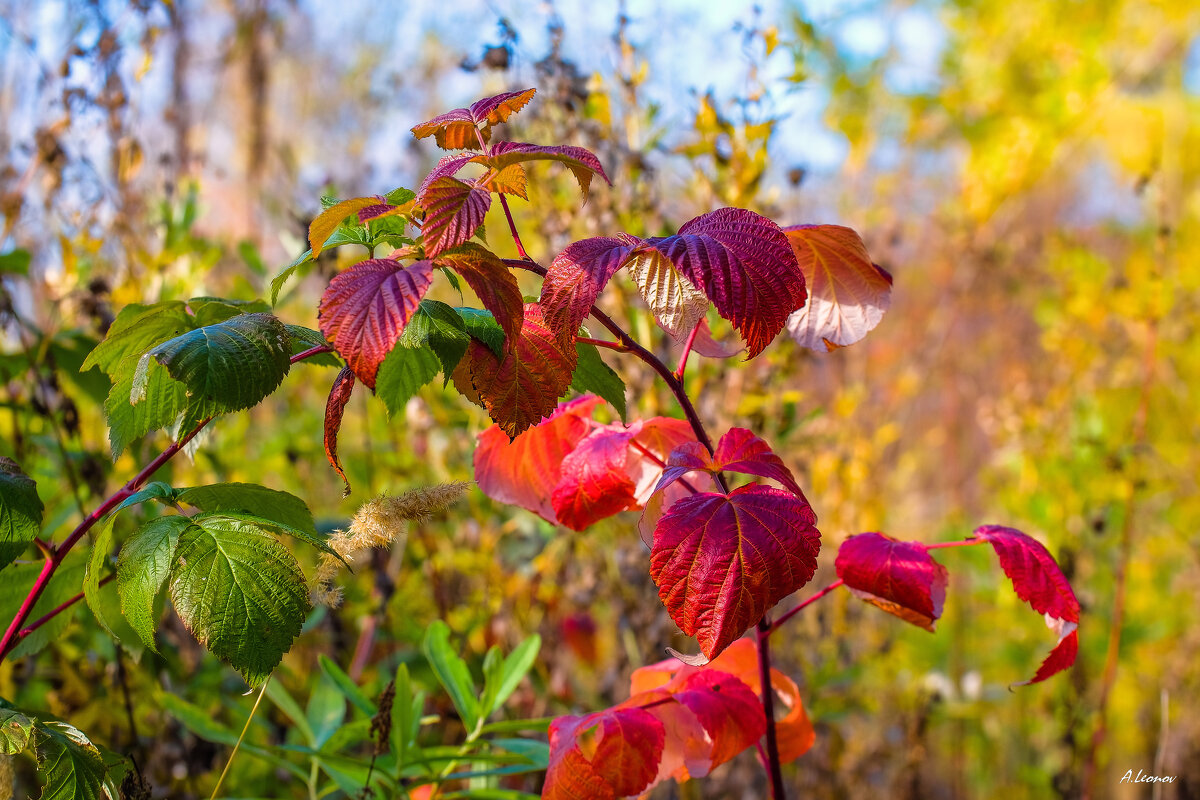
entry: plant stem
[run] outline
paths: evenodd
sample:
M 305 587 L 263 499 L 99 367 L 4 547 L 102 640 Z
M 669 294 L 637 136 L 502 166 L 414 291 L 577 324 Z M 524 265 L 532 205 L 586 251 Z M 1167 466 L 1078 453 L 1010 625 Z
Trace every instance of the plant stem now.
M 240 748 L 242 742 L 255 715 L 271 677 L 269 674 L 264 681 L 236 743 L 220 775 L 209 800 L 215 800 L 225 777 L 229 770 Z
M 56 616 L 84 598 L 85 594 L 80 592 L 19 631 L 17 635 L 18 640 L 23 639 L 48 622 Z M 115 579 L 116 574 L 115 572 L 108 575 L 99 581 L 98 586 L 103 586 Z
M 682 381 L 688 359 L 698 333 L 702 324 L 698 322 L 691 332 L 685 344 L 675 375 L 678 380 Z
M 524 260 L 532 261 L 525 249 L 516 228 L 515 223 L 508 204 L 506 196 L 503 194 L 499 195 L 501 205 L 505 214 L 519 257 Z
M 766 614 L 757 624 L 756 641 L 758 655 L 760 684 L 763 709 L 766 721 L 766 738 L 767 768 L 773 800 L 785 800 L 786 795 L 783 783 L 774 714 L 774 691 L 771 680 L 770 667 L 769 636 L 771 626 Z
M 174 442 L 83 520 L 61 544 L 50 549 L 42 570 L 0 641 L 0 662 L 7 656 L 20 640 L 20 633 L 33 608 L 44 592 L 50 580 L 71 549 L 91 528 L 125 499 L 136 492 L 153 474 L 179 452 L 205 427 L 212 421 L 211 417 L 203 420 L 180 440 Z M 333 349 L 326 345 L 318 345 L 293 356 L 289 359 L 292 364 L 321 353 L 329 352 Z M 43 623 L 71 604 L 67 603 L 57 608 L 38 621 L 37 626 Z
M 768 636 L 773 633 L 787 621 L 801 610 L 835 590 L 843 585 L 843 579 L 838 579 L 822 589 L 815 594 L 803 601 L 777 619 L 763 635 Z

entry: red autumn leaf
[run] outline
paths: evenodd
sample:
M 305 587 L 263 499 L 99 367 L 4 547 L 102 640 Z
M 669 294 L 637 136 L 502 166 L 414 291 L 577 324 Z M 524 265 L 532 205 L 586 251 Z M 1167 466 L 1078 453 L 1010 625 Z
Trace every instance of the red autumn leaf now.
M 399 205 L 395 205 L 385 202 L 380 202 L 358 210 L 358 221 L 364 225 L 370 221 L 386 217 L 406 215 L 410 213 L 414 203 L 410 201 Z
M 892 276 L 872 262 L 859 235 L 850 228 L 834 225 L 801 225 L 784 229 L 806 280 L 809 296 L 806 304 L 788 318 L 787 327 L 793 338 L 804 346 L 821 352 L 856 343 L 878 324 L 890 305 Z
M 593 175 L 598 175 L 611 186 L 611 181 L 606 174 L 598 158 L 586 148 L 568 145 L 551 146 L 514 142 L 498 142 L 489 148 L 487 153 L 475 156 L 472 161 L 485 165 L 495 172 L 500 172 L 513 165 L 538 160 L 552 160 L 563 164 L 568 167 L 576 179 L 585 197 L 588 193 Z
M 527 188 L 527 175 L 525 169 L 519 164 L 512 164 L 498 171 L 488 171 L 478 182 L 479 187 L 498 194 L 509 194 L 528 201 Z
M 712 457 L 699 442 L 683 443 L 672 451 L 658 488 L 665 488 L 689 472 L 694 471 L 718 472 L 729 471 L 769 478 L 782 484 L 798 497 L 805 499 L 802 491 L 789 470 L 763 439 L 745 428 L 734 428 L 723 434 Z
M 355 375 L 348 365 L 341 370 L 335 380 L 328 397 L 324 422 L 324 445 L 327 459 L 344 483 L 343 497 L 349 495 L 351 488 L 337 454 L 337 439 L 341 424 L 345 407 L 351 397 L 355 382 Z
M 926 548 L 920 543 L 896 540 L 881 533 L 872 532 L 851 536 L 841 544 L 835 563 L 838 576 L 856 596 L 906 621 L 932 632 L 942 613 L 947 583 L 946 569 L 932 558 Z
M 620 425 L 600 427 L 588 434 L 563 460 L 561 466 L 561 477 L 552 497 L 555 515 L 560 523 L 576 531 L 581 531 L 598 521 L 638 505 L 635 496 L 636 485 L 627 468 L 629 444 L 634 432 Z
M 516 278 L 508 267 L 492 252 L 477 244 L 469 242 L 439 255 L 434 262 L 439 266 L 450 267 L 461 275 L 504 331 L 507 345 L 512 348 L 522 327 L 524 301 Z
M 363 261 L 336 275 L 325 290 L 319 306 L 320 330 L 362 382 L 374 390 L 378 368 L 392 349 L 431 283 L 433 265 L 428 261 L 419 261 L 407 266 L 388 257 Z
M 491 193 L 451 177 L 440 177 L 430 183 L 417 199 L 418 204 L 426 211 L 422 229 L 422 241 L 427 255 L 432 258 L 469 240 L 483 222 L 491 203 Z
M 760 698 L 742 681 L 727 673 L 711 669 L 704 669 L 686 677 L 674 693 L 675 700 L 693 712 L 697 717 L 712 741 L 712 768 L 725 763 L 756 742 L 766 732 L 766 723 Z
M 754 642 L 748 638 L 741 638 L 734 642 L 717 657 L 704 666 L 690 666 L 674 657 L 635 670 L 631 678 L 631 693 L 635 695 L 657 689 L 670 691 L 688 676 L 696 672 L 712 670 L 732 675 L 744 683 L 761 699 L 761 685 L 757 652 Z M 815 733 L 805 711 L 797 684 L 778 669 L 772 668 L 770 682 L 775 693 L 776 731 L 781 761 L 786 764 L 809 750 L 815 741 Z
M 995 525 L 984 525 L 974 530 L 973 537 L 989 542 L 997 554 L 1002 568 L 1012 583 L 1017 595 L 1037 612 L 1044 615 L 1047 626 L 1059 636 L 1058 643 L 1031 680 L 1018 685 L 1039 682 L 1071 666 L 1077 653 L 1077 634 L 1080 606 L 1069 583 L 1051 554 L 1042 544 L 1019 530 Z
M 413 127 L 412 131 L 417 140 L 434 134 L 438 146 L 443 149 L 479 149 L 477 130 L 485 143 L 489 140 L 491 127 L 504 122 L 528 103 L 535 93 L 534 88 L 502 94 L 480 100 L 468 108 L 456 109 Z
M 550 724 L 550 757 L 542 796 L 544 800 L 581 800 L 585 798 L 609 800 L 642 793 L 656 776 L 664 745 L 665 731 L 662 722 L 643 709 L 634 707 L 615 707 L 581 717 L 567 716 L 557 718 Z
M 647 239 L 646 243 L 671 261 L 713 302 L 719 313 L 736 327 L 748 345 L 748 359 L 758 355 L 783 328 L 790 314 L 805 305 L 806 295 L 804 276 L 784 232 L 771 220 L 744 209 L 724 208 L 688 221 L 675 236 Z
M 591 394 L 560 404 L 551 416 L 512 439 L 495 426 L 490 427 L 481 434 L 474 456 L 474 477 L 483 492 L 496 501 L 519 506 L 535 513 L 553 523 L 557 522 L 551 498 L 560 478 L 562 461 L 587 434 L 591 428 L 590 413 L 603 400 Z
M 815 573 L 820 542 L 815 515 L 806 501 L 780 489 L 754 484 L 738 488 L 729 494 L 699 493 L 676 501 L 657 523 L 651 555 L 651 576 L 671 617 L 686 635 L 697 637 L 705 657 L 714 658 L 782 599 L 805 585 Z
M 596 237 L 575 242 L 567 246 L 552 262 L 543 281 L 540 301 L 547 324 L 561 337 L 573 339 L 605 285 L 623 264 L 640 240 L 622 233 L 619 237 Z
M 467 164 L 474 158 L 474 154 L 468 153 L 458 153 L 443 156 L 430 172 L 426 175 L 416 192 L 416 200 L 418 205 L 433 182 L 441 178 L 454 176 Z
M 522 327 L 514 346 L 499 360 L 482 342 L 472 341 L 464 358 L 468 365 L 472 385 L 482 399 L 492 419 L 510 436 L 516 436 L 554 411 L 559 397 L 569 388 L 578 356 L 573 345 L 564 346 L 545 325 L 538 304 L 530 303 L 525 306 Z

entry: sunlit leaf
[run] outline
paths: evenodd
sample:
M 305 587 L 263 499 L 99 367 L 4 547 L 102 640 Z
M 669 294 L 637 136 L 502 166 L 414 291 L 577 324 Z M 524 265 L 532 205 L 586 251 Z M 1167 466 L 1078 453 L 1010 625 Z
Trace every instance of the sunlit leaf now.
M 156 600 L 170 572 L 180 534 L 190 523 L 188 518 L 183 516 L 167 516 L 149 520 L 121 547 L 117 567 L 117 581 L 122 613 L 147 648 L 157 653 L 153 632 L 157 629 Z
M 515 275 L 500 259 L 487 249 L 473 242 L 468 242 L 438 255 L 435 262 L 438 266 L 449 267 L 462 276 L 502 329 L 510 349 L 521 330 L 524 310 L 524 301 Z
M 794 312 L 787 320 L 788 333 L 800 344 L 813 350 L 824 351 L 852 344 L 860 340 L 879 323 L 890 304 L 892 281 L 890 274 L 872 263 L 860 236 L 850 228 L 834 225 L 802 225 L 784 229 L 807 283 L 808 299 L 804 307 Z
M 662 722 L 641 708 L 613 708 L 580 717 L 567 716 L 556 718 L 550 728 L 550 761 L 542 796 L 544 800 L 581 800 L 585 797 L 606 800 L 640 794 L 656 776 L 665 736 Z
M 351 397 L 356 380 L 353 371 L 347 366 L 340 371 L 334 382 L 327 400 L 324 419 L 324 447 L 327 459 L 344 483 L 343 497 L 349 495 L 351 487 L 338 457 L 338 438 L 345 407 Z
M 320 253 L 330 237 L 346 218 L 360 210 L 380 203 L 380 199 L 376 197 L 361 197 L 342 201 L 322 211 L 311 223 L 309 227 L 309 241 L 311 253 L 311 257 L 315 259 Z
M 840 546 L 835 563 L 838 576 L 856 596 L 906 621 L 932 632 L 942 613 L 947 583 L 946 569 L 932 558 L 924 546 L 916 542 L 899 541 L 880 533 L 871 532 L 848 537 Z
M 441 177 L 431 182 L 420 195 L 418 203 L 425 211 L 421 240 L 428 256 L 432 258 L 469 240 L 481 225 L 491 204 L 491 192 L 451 177 Z
M 525 106 L 537 91 L 533 88 L 505 93 L 477 101 L 469 108 L 456 109 L 413 127 L 411 132 L 418 140 L 433 135 L 438 146 L 443 149 L 479 149 L 479 136 L 485 143 L 490 140 L 490 127 L 505 122 L 513 114 Z
M 44 506 L 37 493 L 35 482 L 25 474 L 17 463 L 6 457 L 0 457 L 0 569 L 8 565 L 13 559 L 17 558 L 40 533 Z
M 573 340 L 599 295 L 615 272 L 624 264 L 639 241 L 633 237 L 622 235 L 618 237 L 597 237 L 574 242 L 557 255 L 548 269 L 542 285 L 540 303 L 547 324 L 560 338 Z
M 549 160 L 561 163 L 568 167 L 576 179 L 583 194 L 587 196 L 593 175 L 598 175 L 607 183 L 612 184 L 598 158 L 586 148 L 568 145 L 560 145 L 552 146 L 513 142 L 499 142 L 491 146 L 487 153 L 475 156 L 472 160 L 476 163 L 480 163 L 497 172 L 502 172 L 514 165 L 539 160 Z
M 708 305 L 708 299 L 685 277 L 674 263 L 656 250 L 651 249 L 639 252 L 627 262 L 628 271 L 645 301 L 661 327 L 672 336 L 685 337 L 703 317 Z

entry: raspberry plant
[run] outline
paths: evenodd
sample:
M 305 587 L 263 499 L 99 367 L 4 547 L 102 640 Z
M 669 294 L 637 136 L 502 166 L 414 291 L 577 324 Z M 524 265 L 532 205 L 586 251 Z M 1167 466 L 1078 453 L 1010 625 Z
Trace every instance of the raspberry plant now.
M 1010 528 L 985 524 L 963 541 L 923 545 L 872 532 L 846 538 L 836 557 L 837 580 L 773 619 L 774 608 L 813 579 L 821 543 L 817 518 L 794 474 L 765 440 L 743 427 L 712 437 L 686 391 L 689 356 L 754 359 L 784 330 L 805 347 L 828 352 L 857 342 L 878 324 L 888 306 L 893 277 L 872 263 L 857 232 L 836 225 L 781 226 L 747 209 L 722 208 L 689 220 L 672 236 L 641 238 L 618 232 L 572 243 L 544 266 L 527 254 L 509 207 L 510 196 L 526 199 L 530 162 L 553 161 L 568 167 L 586 197 L 594 178 L 609 181 L 597 156 L 580 147 L 493 141 L 493 132 L 534 97 L 529 89 L 490 97 L 412 128 L 449 152 L 415 189 L 333 202 L 310 224 L 310 249 L 272 281 L 272 305 L 287 280 L 326 249 L 358 244 L 369 256 L 333 277 L 319 302 L 319 332 L 283 322 L 266 303 L 207 298 L 127 306 L 85 362 L 113 380 L 105 407 L 114 459 L 135 439 L 165 429 L 173 441 L 59 543 L 44 540 L 38 489 L 14 461 L 0 462 L 0 555 L 8 565 L 33 545 L 43 564 L 0 641 L 0 656 L 19 658 L 78 596 L 45 610 L 39 602 L 69 554 L 94 532 L 82 593 L 106 630 L 124 626 L 152 650 L 164 592 L 188 631 L 254 686 L 263 685 L 301 631 L 313 599 L 336 599 L 333 577 L 355 550 L 390 543 L 399 527 L 453 501 L 464 487 L 448 486 L 367 505 L 347 533 L 323 537 L 301 498 L 248 483 L 176 487 L 150 479 L 217 417 L 255 406 L 280 386 L 295 364 L 310 361 L 342 366 L 329 393 L 323 430 L 327 459 L 351 492 L 336 447 L 344 409 L 359 383 L 376 394 L 393 414 L 438 374 L 493 418 L 474 452 L 475 479 L 484 493 L 578 532 L 623 511 L 641 511 L 636 528 L 649 550 L 647 569 L 671 618 L 701 649 L 635 671 L 629 699 L 612 707 L 551 722 L 543 798 L 639 796 L 661 781 L 699 776 L 756 746 L 774 799 L 786 797 L 780 766 L 808 750 L 814 737 L 795 682 L 771 666 L 770 640 L 796 612 L 839 588 L 931 632 L 942 612 L 948 573 L 930 554 L 936 548 L 990 543 L 1020 598 L 1044 616 L 1059 642 L 1029 682 L 1042 681 L 1075 662 L 1080 605 L 1051 555 L 1033 538 Z M 82 731 L 4 703 L 1 745 L 8 756 L 36 744 L 49 796 L 116 797 L 104 760 Z M 421 710 L 400 674 L 401 735 L 388 762 L 396 682 L 376 707 L 335 666 L 322 666 L 358 709 L 371 713 L 374 751 L 362 786 L 437 792 L 463 775 L 405 757 L 416 745 Z M 446 625 L 434 623 L 424 650 L 468 730 L 463 758 L 533 662 L 536 639 L 505 659 L 489 652 L 482 693 L 450 646 Z M 624 384 L 599 351 L 640 360 L 666 384 L 683 416 L 627 420 Z M 661 343 L 639 341 L 597 305 L 607 286 L 624 269 L 679 359 L 674 369 L 660 359 Z M 482 243 L 482 223 L 495 197 L 520 258 L 503 260 Z M 483 308 L 456 307 L 425 297 L 433 282 L 469 287 Z M 114 524 L 126 510 L 151 502 L 175 510 L 124 533 Z M 291 538 L 323 552 L 318 573 L 308 579 L 284 541 Z M 116 580 L 122 621 L 99 601 L 100 586 Z M 709 313 L 727 322 L 740 342 L 730 347 L 714 338 Z M 542 276 L 540 298 L 523 298 L 516 271 Z M 621 420 L 604 424 L 593 417 L 606 402 Z M 594 339 L 583 325 L 591 318 L 611 337 Z

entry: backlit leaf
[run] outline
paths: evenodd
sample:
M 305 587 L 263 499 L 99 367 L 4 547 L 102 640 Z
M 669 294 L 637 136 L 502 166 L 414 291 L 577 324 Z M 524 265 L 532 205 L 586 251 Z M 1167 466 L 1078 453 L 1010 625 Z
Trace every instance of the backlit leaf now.
M 691 471 L 706 471 L 714 474 L 723 471 L 730 471 L 769 478 L 782 484 L 797 497 L 804 499 L 803 493 L 789 470 L 763 439 L 744 428 L 732 428 L 722 436 L 712 457 L 700 442 L 685 442 L 671 452 L 658 487 L 662 490 Z
M 408 323 L 397 345 L 412 348 L 428 346 L 438 359 L 447 382 L 465 353 L 471 339 L 461 315 L 453 308 L 443 303 L 426 299 L 422 301 Z
M 376 197 L 361 197 L 342 201 L 322 211 L 312 222 L 309 227 L 309 242 L 313 260 L 319 255 L 329 238 L 347 217 L 363 209 L 380 203 L 380 199 Z
M 312 513 L 305 502 L 295 495 L 256 484 L 235 482 L 213 484 L 180 489 L 175 498 L 178 502 L 186 503 L 207 512 L 246 512 L 297 529 L 313 536 L 318 535 Z
M 32 734 L 34 720 L 19 711 L 0 704 L 0 755 L 10 756 L 22 752 L 28 744 Z
M 804 306 L 806 295 L 804 278 L 786 235 L 773 221 L 745 209 L 725 208 L 697 217 L 682 226 L 675 236 L 646 239 L 646 246 L 654 249 L 670 260 L 684 275 L 712 301 L 720 314 L 734 325 L 748 344 L 748 359 L 758 355 L 782 329 L 792 311 Z
M 441 362 L 432 349 L 427 346 L 409 347 L 401 343 L 396 345 L 385 359 L 379 369 L 376 390 L 377 395 L 383 402 L 392 418 L 402 414 L 407 403 L 419 389 L 434 380 L 441 370 Z
M 782 490 L 755 484 L 738 488 L 728 494 L 700 493 L 680 499 L 661 517 L 655 530 L 650 572 L 669 613 L 685 635 L 696 636 L 705 655 L 711 660 L 781 600 L 807 583 L 814 575 L 820 544 L 815 515 L 806 501 Z
M 419 204 L 425 211 L 421 238 L 426 254 L 432 258 L 469 240 L 481 225 L 491 204 L 490 192 L 451 177 L 441 177 L 431 182 L 419 198 Z
M 175 609 L 188 629 L 215 655 L 234 666 L 252 686 L 264 679 L 278 664 L 299 632 L 309 607 L 307 583 L 293 555 L 270 534 L 253 524 L 220 515 L 202 514 L 192 518 L 189 525 L 181 531 L 171 565 L 170 594 Z
M 479 149 L 479 135 L 485 143 L 490 140 L 490 127 L 504 122 L 528 103 L 535 93 L 535 88 L 500 94 L 479 100 L 469 108 L 456 109 L 413 127 L 411 132 L 418 140 L 433 135 L 438 146 L 443 149 Z
M 381 258 L 360 262 L 334 277 L 321 298 L 319 314 L 321 331 L 345 360 L 358 379 L 374 390 L 378 368 L 396 343 L 409 319 L 413 315 L 432 280 L 432 263 L 422 260 L 406 266 L 396 260 Z
M 807 303 L 787 319 L 788 332 L 800 344 L 813 350 L 824 351 L 852 344 L 860 340 L 879 323 L 890 304 L 892 281 L 890 274 L 873 264 L 859 235 L 850 228 L 834 225 L 801 225 L 784 229 L 806 280 L 808 295 Z
M 35 482 L 25 474 L 17 463 L 6 457 L 0 457 L 0 569 L 19 556 L 40 533 L 44 507 L 37 493 Z
M 351 487 L 338 457 L 338 434 L 341 426 L 344 410 L 351 397 L 356 380 L 353 371 L 347 366 L 340 371 L 334 382 L 327 400 L 324 421 L 324 446 L 327 460 L 344 482 L 343 496 L 350 495 Z
M 1080 606 L 1069 583 L 1051 554 L 1041 543 L 1019 530 L 995 525 L 984 525 L 974 530 L 973 537 L 989 542 L 996 552 L 1002 568 L 1012 583 L 1017 595 L 1037 612 L 1044 615 L 1047 626 L 1059 637 L 1056 646 L 1031 680 L 1023 683 L 1039 682 L 1071 666 L 1074 662 L 1078 647 L 1077 640 Z
M 906 621 L 932 632 L 942 613 L 947 583 L 947 574 L 944 566 L 935 561 L 924 546 L 916 542 L 899 541 L 880 533 L 871 532 L 851 536 L 841 544 L 835 563 L 838 576 L 856 596 Z
M 637 505 L 635 497 L 636 484 L 625 468 L 632 432 L 619 425 L 599 427 L 583 438 L 563 460 L 561 466 L 561 477 L 552 497 L 555 515 L 560 523 L 574 530 L 581 531 L 598 521 Z
M 594 713 L 583 717 L 564 716 L 555 719 L 550 725 L 550 761 L 542 796 L 544 800 L 581 800 L 585 797 L 606 800 L 640 794 L 656 776 L 663 749 L 665 734 L 662 722 L 643 709 L 618 707 Z
M 487 249 L 475 243 L 468 242 L 440 254 L 435 262 L 438 266 L 449 267 L 462 276 L 502 329 L 511 348 L 521 330 L 524 302 L 516 277 L 500 259 Z
M 496 501 L 521 507 L 538 514 L 552 523 L 557 522 L 552 501 L 552 496 L 561 476 L 561 466 L 564 459 L 587 434 L 591 427 L 590 413 L 602 401 L 592 395 L 561 403 L 548 418 L 531 427 L 511 440 L 498 426 L 493 426 L 481 433 L 474 455 L 474 476 L 481 490 Z
M 483 164 L 496 172 L 501 172 L 514 165 L 537 160 L 549 160 L 561 163 L 568 167 L 576 179 L 585 197 L 588 193 L 593 175 L 598 175 L 611 185 L 611 181 L 606 174 L 598 158 L 586 148 L 568 145 L 552 146 L 513 142 L 498 142 L 491 147 L 487 153 L 475 156 L 472 161 Z
M 39 776 L 44 784 L 40 800 L 118 800 L 118 791 L 110 778 L 100 751 L 81 731 L 65 722 L 53 721 L 39 721 L 33 726 Z
M 184 303 L 178 300 L 150 305 L 130 304 L 122 308 L 110 327 L 104 340 L 92 350 L 82 364 L 81 371 L 97 366 L 115 380 L 122 371 L 117 367 L 131 356 L 134 362 L 145 352 L 161 342 L 169 340 L 191 329 L 193 325 Z
M 525 169 L 519 164 L 512 164 L 497 171 L 490 170 L 480 181 L 478 185 L 492 193 L 513 195 L 528 201 L 527 190 L 527 175 Z
M 613 275 L 626 261 L 639 241 L 633 237 L 622 235 L 618 237 L 596 237 L 572 243 L 556 256 L 548 269 L 542 285 L 540 302 L 547 325 L 561 338 L 573 340 L 601 292 Z
M 165 516 L 148 521 L 122 546 L 117 563 L 117 581 L 122 613 L 147 648 L 155 652 L 154 632 L 157 626 L 156 600 L 169 574 L 180 534 L 191 523 L 185 516 Z
M 469 365 L 471 383 L 482 399 L 492 419 L 510 436 L 515 436 L 554 412 L 559 399 L 570 385 L 577 357 L 573 344 L 564 347 L 544 324 L 539 306 L 535 302 L 525 305 L 523 325 L 515 347 L 501 358 L 497 358 L 486 346 L 473 341 L 463 362 Z

